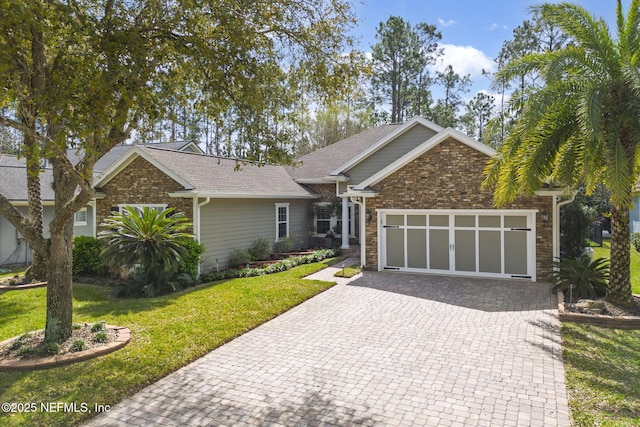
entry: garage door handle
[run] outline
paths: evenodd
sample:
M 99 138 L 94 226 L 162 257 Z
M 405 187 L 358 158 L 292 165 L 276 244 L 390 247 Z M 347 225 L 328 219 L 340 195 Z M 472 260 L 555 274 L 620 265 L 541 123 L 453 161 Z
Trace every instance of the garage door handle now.
M 533 276 L 521 275 L 511 275 L 512 278 L 516 278 L 531 279 L 532 277 Z
M 510 228 L 511 231 L 532 231 L 532 229 L 530 228 Z
M 383 228 L 390 228 L 397 229 L 400 227 L 397 225 L 383 225 Z

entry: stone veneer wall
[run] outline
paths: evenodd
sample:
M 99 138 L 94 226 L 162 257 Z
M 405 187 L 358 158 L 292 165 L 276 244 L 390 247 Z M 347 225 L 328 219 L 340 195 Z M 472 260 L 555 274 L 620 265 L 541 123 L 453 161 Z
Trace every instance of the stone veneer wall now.
M 494 209 L 492 193 L 480 190 L 480 186 L 484 178 L 483 172 L 487 163 L 488 156 L 454 139 L 450 138 L 437 145 L 410 163 L 373 186 L 378 195 L 374 198 L 368 198 L 366 207 L 373 215 L 373 220 L 366 224 L 366 261 L 368 269 L 378 270 L 377 215 L 375 209 Z M 543 222 L 539 213 L 536 217 L 536 273 L 538 281 L 544 281 L 546 275 L 551 269 L 553 249 L 552 244 L 552 197 L 544 196 L 520 197 L 510 204 L 499 209 L 536 209 L 540 212 L 547 211 L 549 215 L 548 223 Z
M 166 204 L 170 207 L 175 207 L 177 212 L 183 212 L 192 223 L 193 221 L 193 206 L 191 198 L 172 198 L 167 193 L 184 190 L 183 186 L 168 176 L 143 158 L 138 157 L 98 191 L 107 194 L 105 198 L 97 200 L 96 220 L 98 227 L 111 213 L 111 208 L 123 204 Z

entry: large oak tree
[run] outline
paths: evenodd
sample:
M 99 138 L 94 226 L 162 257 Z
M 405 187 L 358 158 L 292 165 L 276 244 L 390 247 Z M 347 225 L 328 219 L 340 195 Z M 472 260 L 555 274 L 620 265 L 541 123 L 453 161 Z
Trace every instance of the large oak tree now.
M 140 120 L 158 120 L 174 109 L 171 100 L 188 100 L 188 93 L 206 94 L 206 111 L 213 116 L 237 107 L 256 116 L 268 107 L 275 111 L 272 90 L 287 80 L 313 88 L 318 96 L 339 92 L 346 77 L 336 58 L 347 50 L 346 28 L 353 20 L 347 0 L 201 0 L 0 0 L 0 123 L 20 131 L 24 137 L 22 151 L 29 168 L 30 182 L 37 183 L 41 161 L 47 158 L 52 166 L 55 195 L 55 217 L 48 226 L 51 237 L 47 238 L 35 218 L 39 214 L 23 215 L 0 193 L 0 213 L 18 228 L 43 262 L 49 284 L 47 291 L 46 340 L 54 343 L 68 338 L 72 329 L 72 261 L 73 215 L 93 198 L 93 167 L 96 159 L 131 136 Z M 277 140 L 262 137 L 258 144 L 253 144 L 251 155 L 266 161 L 277 161 L 287 157 L 287 152 Z M 68 148 L 80 148 L 86 154 L 78 164 L 71 164 L 65 153 Z M 30 203 L 41 208 L 38 192 L 33 190 Z

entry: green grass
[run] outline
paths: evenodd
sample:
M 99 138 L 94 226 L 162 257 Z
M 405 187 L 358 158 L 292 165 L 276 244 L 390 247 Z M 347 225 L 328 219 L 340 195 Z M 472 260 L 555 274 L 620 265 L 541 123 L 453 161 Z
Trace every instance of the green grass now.
M 335 277 L 339 277 L 350 278 L 358 274 L 362 271 L 361 267 L 359 264 L 355 264 L 347 267 L 345 267 L 334 274 Z
M 97 286 L 74 284 L 74 323 L 90 323 L 103 320 L 110 324 L 129 327 L 132 331 L 132 340 L 125 348 L 114 353 L 87 361 L 46 370 L 23 373 L 17 372 L 0 372 L 0 402 L 26 403 L 70 402 L 87 403 L 91 409 L 95 404 L 112 405 L 221 345 L 330 287 L 332 283 L 307 280 L 301 278 L 330 264 L 332 260 L 300 266 L 285 272 L 257 277 L 224 281 L 203 285 L 175 294 L 156 298 L 119 300 L 108 297 L 108 289 Z M 45 288 L 0 294 L 0 341 L 45 326 Z M 67 426 L 88 418 L 93 415 L 80 413 L 46 413 L 39 410 L 34 413 L 0 413 L 0 426 Z
M 635 248 L 631 247 L 630 256 L 630 276 L 632 288 L 632 292 L 635 294 L 640 294 L 640 253 L 635 250 Z M 603 257 L 606 258 L 610 258 L 610 240 L 606 238 L 603 242 L 603 247 L 593 247 L 594 251 L 594 259 Z
M 640 332 L 636 330 L 618 330 L 567 322 L 563 324 L 564 357 L 570 404 L 574 426 L 581 427 L 601 426 L 606 427 L 640 426 Z
M 25 267 L 16 267 L 14 268 L 10 267 L 5 268 L 12 271 L 10 273 L 0 274 L 0 279 L 9 278 L 16 276 L 20 276 L 24 274 L 25 270 L 26 270 Z

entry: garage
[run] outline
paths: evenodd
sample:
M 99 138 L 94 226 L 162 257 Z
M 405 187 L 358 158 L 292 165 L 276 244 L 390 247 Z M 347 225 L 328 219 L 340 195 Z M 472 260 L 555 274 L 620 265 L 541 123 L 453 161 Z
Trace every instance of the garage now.
M 536 210 L 426 210 L 404 209 L 378 209 L 378 217 L 379 269 L 386 270 L 507 278 L 521 278 L 535 281 L 536 268 L 535 221 Z

